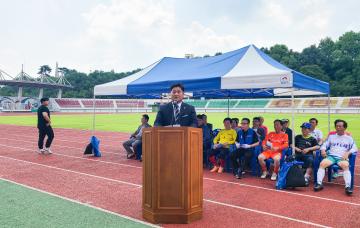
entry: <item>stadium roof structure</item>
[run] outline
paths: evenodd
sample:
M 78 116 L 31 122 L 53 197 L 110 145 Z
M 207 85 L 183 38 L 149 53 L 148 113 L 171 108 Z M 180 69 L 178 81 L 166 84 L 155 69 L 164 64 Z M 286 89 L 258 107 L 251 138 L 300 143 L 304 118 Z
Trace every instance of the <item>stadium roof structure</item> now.
M 4 85 L 20 87 L 45 88 L 59 89 L 68 88 L 73 88 L 73 86 L 64 78 L 58 78 L 57 81 L 56 81 L 49 77 L 45 76 L 41 79 L 42 78 L 34 78 L 29 75 L 22 70 L 16 77 L 13 77 L 8 74 L 0 69 L 0 85 Z
M 322 95 L 329 94 L 330 90 L 329 83 L 321 81 L 293 70 L 278 62 L 253 45 L 249 45 L 240 49 L 228 52 L 218 56 L 202 58 L 194 58 L 190 59 L 165 57 L 140 71 L 127 77 L 111 82 L 95 86 L 94 91 L 94 96 L 112 96 L 142 98 L 160 98 L 163 93 L 168 93 L 171 85 L 175 83 L 182 83 L 185 87 L 186 92 L 192 92 L 194 97 L 216 98 L 227 97 L 262 97 L 298 95 Z

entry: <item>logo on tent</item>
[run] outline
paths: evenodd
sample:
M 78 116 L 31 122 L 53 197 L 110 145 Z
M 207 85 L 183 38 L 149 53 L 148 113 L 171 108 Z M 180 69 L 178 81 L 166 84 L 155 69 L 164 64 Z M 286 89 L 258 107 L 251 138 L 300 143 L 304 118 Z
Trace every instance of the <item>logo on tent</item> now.
M 289 84 L 290 82 L 290 77 L 286 76 L 282 76 L 280 79 L 280 82 L 283 86 L 285 84 Z

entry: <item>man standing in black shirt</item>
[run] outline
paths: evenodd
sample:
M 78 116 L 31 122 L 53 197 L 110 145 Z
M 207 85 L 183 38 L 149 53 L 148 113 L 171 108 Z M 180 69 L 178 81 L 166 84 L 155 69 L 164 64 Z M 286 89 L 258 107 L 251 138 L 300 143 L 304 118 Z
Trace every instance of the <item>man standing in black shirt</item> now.
M 47 106 L 49 105 L 49 99 L 47 98 L 43 98 L 39 101 L 41 101 L 41 106 L 39 107 L 37 112 L 38 122 L 37 126 L 39 130 L 38 149 L 39 147 L 38 154 L 42 154 L 46 152 L 50 154 L 52 153 L 50 149 L 51 144 L 54 138 L 54 134 L 53 130 L 51 126 L 50 112 Z M 47 136 L 47 140 L 45 146 L 45 150 L 43 147 L 45 136 Z

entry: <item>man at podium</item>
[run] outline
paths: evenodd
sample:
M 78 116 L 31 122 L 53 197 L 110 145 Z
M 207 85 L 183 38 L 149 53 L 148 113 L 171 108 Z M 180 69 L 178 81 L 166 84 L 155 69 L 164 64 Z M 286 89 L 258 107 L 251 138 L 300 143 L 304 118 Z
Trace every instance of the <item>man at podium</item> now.
M 161 106 L 157 114 L 156 119 L 153 126 L 184 126 L 197 127 L 197 119 L 195 109 L 192 105 L 187 104 L 183 102 L 184 94 L 184 86 L 181 84 L 175 84 L 170 87 L 171 93 L 171 99 L 172 101 L 166 104 Z

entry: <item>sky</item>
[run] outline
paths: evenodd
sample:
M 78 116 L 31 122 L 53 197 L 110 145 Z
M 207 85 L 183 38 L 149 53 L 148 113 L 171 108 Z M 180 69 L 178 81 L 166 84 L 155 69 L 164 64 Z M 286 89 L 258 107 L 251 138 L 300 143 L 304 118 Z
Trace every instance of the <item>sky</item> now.
M 344 33 L 351 30 L 360 32 L 360 0 L 303 0 L 299 1 L 289 0 L 176 0 L 75 0 L 0 0 L 0 69 L 15 77 L 19 73 L 23 63 L 25 72 L 35 77 L 41 65 L 48 65 L 54 69 L 57 61 L 60 67 L 65 67 L 87 73 L 96 70 L 123 72 L 145 67 L 166 56 L 181 58 L 190 53 L 199 56 L 234 50 L 250 44 L 260 47 L 269 47 L 275 44 L 284 44 L 297 52 L 313 44 L 318 44 L 321 39 L 329 37 L 335 40 Z

